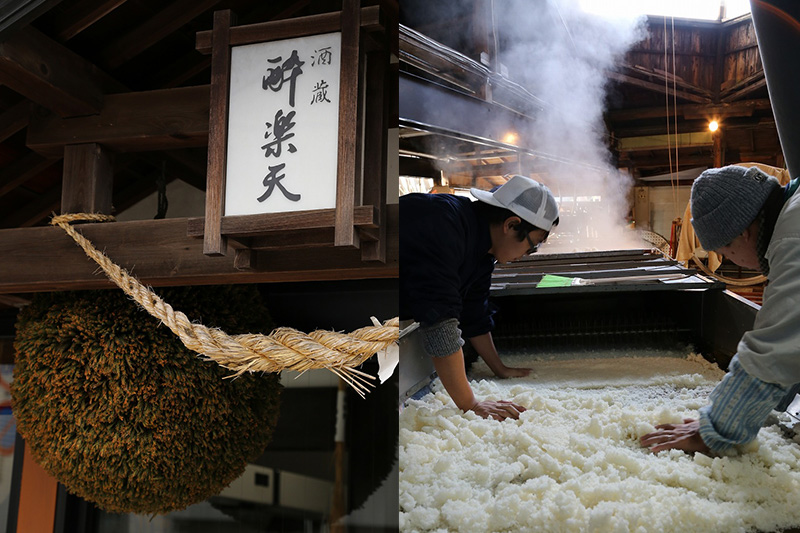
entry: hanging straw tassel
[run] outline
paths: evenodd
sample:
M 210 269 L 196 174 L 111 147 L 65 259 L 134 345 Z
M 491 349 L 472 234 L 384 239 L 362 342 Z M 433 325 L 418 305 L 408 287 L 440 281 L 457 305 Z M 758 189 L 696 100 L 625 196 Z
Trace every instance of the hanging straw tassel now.
M 363 397 L 374 377 L 355 368 L 375 354 L 397 342 L 399 335 L 399 319 L 395 317 L 376 327 L 365 327 L 346 334 L 319 330 L 306 334 L 290 328 L 278 328 L 269 335 L 251 334 L 229 336 L 222 330 L 191 322 L 182 312 L 175 310 L 150 289 L 113 262 L 69 223 L 77 221 L 105 221 L 114 220 L 112 216 L 99 214 L 68 214 L 53 217 L 50 223 L 61 227 L 102 269 L 111 280 L 150 314 L 159 320 L 178 336 L 185 346 L 235 373 L 232 378 L 247 372 L 278 372 L 285 370 L 303 371 L 324 368 L 330 370 L 352 387 Z

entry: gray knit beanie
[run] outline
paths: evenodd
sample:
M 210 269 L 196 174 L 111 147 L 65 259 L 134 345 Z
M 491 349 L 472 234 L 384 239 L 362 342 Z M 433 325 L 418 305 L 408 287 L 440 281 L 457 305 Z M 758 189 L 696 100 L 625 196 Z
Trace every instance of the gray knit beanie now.
M 715 250 L 728 245 L 750 225 L 759 213 L 773 189 L 780 187 L 779 181 L 755 167 L 726 166 L 721 168 L 709 169 L 703 172 L 693 183 L 690 202 L 692 218 L 691 222 L 703 248 L 708 251 Z

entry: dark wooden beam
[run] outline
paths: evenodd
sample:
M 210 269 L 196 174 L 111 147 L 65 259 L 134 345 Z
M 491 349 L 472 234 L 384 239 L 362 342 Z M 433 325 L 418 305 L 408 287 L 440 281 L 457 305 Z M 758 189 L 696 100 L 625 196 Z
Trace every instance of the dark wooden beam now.
M 629 161 L 632 162 L 634 167 L 638 169 L 665 168 L 670 168 L 669 156 L 664 149 L 663 153 L 658 153 L 648 156 L 641 156 L 638 154 L 633 157 L 621 156 L 619 161 L 621 165 Z M 682 168 L 688 168 L 706 165 L 712 166 L 713 162 L 713 157 L 710 150 L 707 155 L 679 155 L 679 163 Z M 675 162 L 673 158 L 672 164 L 674 168 Z
M 0 43 L 0 81 L 22 95 L 64 117 L 92 114 L 99 112 L 103 102 L 103 74 L 93 65 L 78 55 L 31 27 L 27 27 L 15 33 L 10 39 Z
M 0 142 L 2 142 L 23 129 L 28 125 L 31 103 L 27 100 L 23 100 L 4 111 L 0 116 Z
M 3 8 L 0 8 L 0 42 L 12 36 L 15 32 L 51 9 L 62 0 L 8 0 L 1 3 Z
M 0 305 L 8 307 L 23 307 L 28 305 L 32 302 L 30 298 L 18 295 L 10 294 L 2 294 L 0 297 Z
M 119 265 L 133 271 L 144 284 L 155 286 L 167 286 L 236 283 L 254 283 L 382 278 L 395 278 L 399 275 L 398 256 L 399 206 L 395 204 L 388 209 L 388 247 L 386 263 L 362 261 L 360 250 L 326 247 L 299 250 L 293 249 L 258 252 L 257 271 L 236 271 L 233 254 L 211 258 L 203 254 L 203 240 L 186 236 L 188 219 L 169 219 L 80 225 L 80 231 Z M 114 287 L 98 270 L 97 266 L 59 227 L 0 229 L 0 293 L 22 293 L 55 290 L 76 290 Z
M 67 9 L 58 19 L 55 23 L 54 34 L 56 38 L 63 42 L 69 40 L 126 2 L 126 0 L 80 0 Z
M 55 159 L 48 159 L 34 153 L 29 153 L 0 169 L 0 197 L 8 193 L 57 162 Z
M 643 80 L 617 72 L 607 72 L 607 77 L 615 81 L 626 84 L 664 94 L 666 92 L 669 96 L 675 95 L 679 98 L 693 102 L 704 104 L 712 102 L 710 98 L 694 94 L 680 90 L 674 91 L 670 85 L 666 87 L 662 84 Z
M 431 178 L 435 178 L 441 176 L 441 169 L 437 162 L 431 159 L 424 158 L 406 157 L 400 156 L 399 161 L 400 175 L 409 176 Z
M 764 78 L 757 81 L 748 86 L 733 92 L 722 98 L 722 102 L 732 102 L 750 94 L 762 88 L 766 87 L 766 79 Z
M 340 31 L 341 13 L 335 12 L 296 18 L 287 20 L 281 20 L 231 27 L 230 46 L 236 46 L 256 42 L 263 39 L 263 35 L 270 35 L 270 40 L 275 40 L 327 32 Z M 370 6 L 361 9 L 361 18 L 360 23 L 362 30 L 378 29 L 382 26 L 380 6 Z M 212 29 L 196 33 L 196 49 L 202 53 L 207 54 L 211 53 Z
M 750 116 L 757 110 L 767 110 L 772 108 L 768 99 L 755 99 L 731 103 L 697 105 L 693 104 L 680 105 L 669 111 L 671 117 L 674 113 L 690 119 L 714 116 L 721 118 L 732 116 Z M 657 118 L 662 118 L 668 113 L 664 105 L 655 107 L 612 110 L 606 113 L 606 120 L 613 124 L 621 122 Z
M 51 214 L 57 211 L 60 205 L 61 192 L 60 188 L 52 190 L 35 200 L 26 204 L 25 206 L 9 215 L 4 217 L 0 223 L 0 227 L 9 228 L 22 228 L 34 226 L 49 218 Z
M 216 5 L 221 0 L 182 0 L 165 3 L 167 7 L 147 18 L 145 22 L 104 46 L 101 63 L 113 70 L 152 46 L 185 25 L 204 12 Z
M 27 146 L 40 153 L 57 157 L 62 155 L 64 146 L 68 144 L 99 143 L 121 152 L 128 152 L 206 146 L 208 142 L 209 96 L 209 86 L 201 86 L 111 95 L 107 96 L 102 111 L 97 115 L 62 119 L 52 114 L 38 112 L 33 114 L 28 129 Z
M 201 73 L 210 69 L 211 63 L 211 58 L 207 56 L 198 56 L 197 51 L 193 50 L 176 59 L 168 65 L 153 74 L 152 78 L 154 85 L 163 88 L 169 88 L 181 86 L 187 81 Z M 298 0 L 287 6 L 277 6 L 267 2 L 261 3 L 252 11 L 237 19 L 239 25 L 292 18 L 300 11 L 310 4 L 310 0 Z

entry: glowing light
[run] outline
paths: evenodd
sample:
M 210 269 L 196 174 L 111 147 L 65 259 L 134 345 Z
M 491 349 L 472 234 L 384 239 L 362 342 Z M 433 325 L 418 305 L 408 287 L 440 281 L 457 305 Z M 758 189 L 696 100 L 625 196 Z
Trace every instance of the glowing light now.
M 719 126 L 718 122 L 715 120 L 711 120 L 713 121 L 710 121 L 708 126 L 710 131 L 713 132 L 717 131 Z
M 502 141 L 507 144 L 512 144 L 512 145 L 516 144 L 518 140 L 518 136 L 516 133 L 512 132 L 508 132 L 503 136 Z

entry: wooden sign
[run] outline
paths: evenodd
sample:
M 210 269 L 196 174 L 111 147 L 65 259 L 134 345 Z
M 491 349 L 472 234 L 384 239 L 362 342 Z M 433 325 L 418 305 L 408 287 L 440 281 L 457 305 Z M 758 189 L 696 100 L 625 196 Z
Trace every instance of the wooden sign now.
M 335 208 L 338 144 L 339 76 L 341 49 L 341 32 L 233 47 L 231 59 L 231 79 L 229 105 L 225 203 L 225 216 Z
M 360 248 L 362 260 L 385 261 L 386 175 L 389 89 L 387 37 L 380 6 L 360 7 L 358 0 L 343 0 L 343 11 L 247 26 L 234 26 L 230 11 L 215 12 L 214 30 L 197 33 L 197 50 L 212 54 L 206 206 L 202 230 L 190 224 L 189 235 L 203 236 L 205 255 L 224 255 L 229 245 L 236 250 L 236 268 L 256 269 L 257 250 L 279 246 Z

